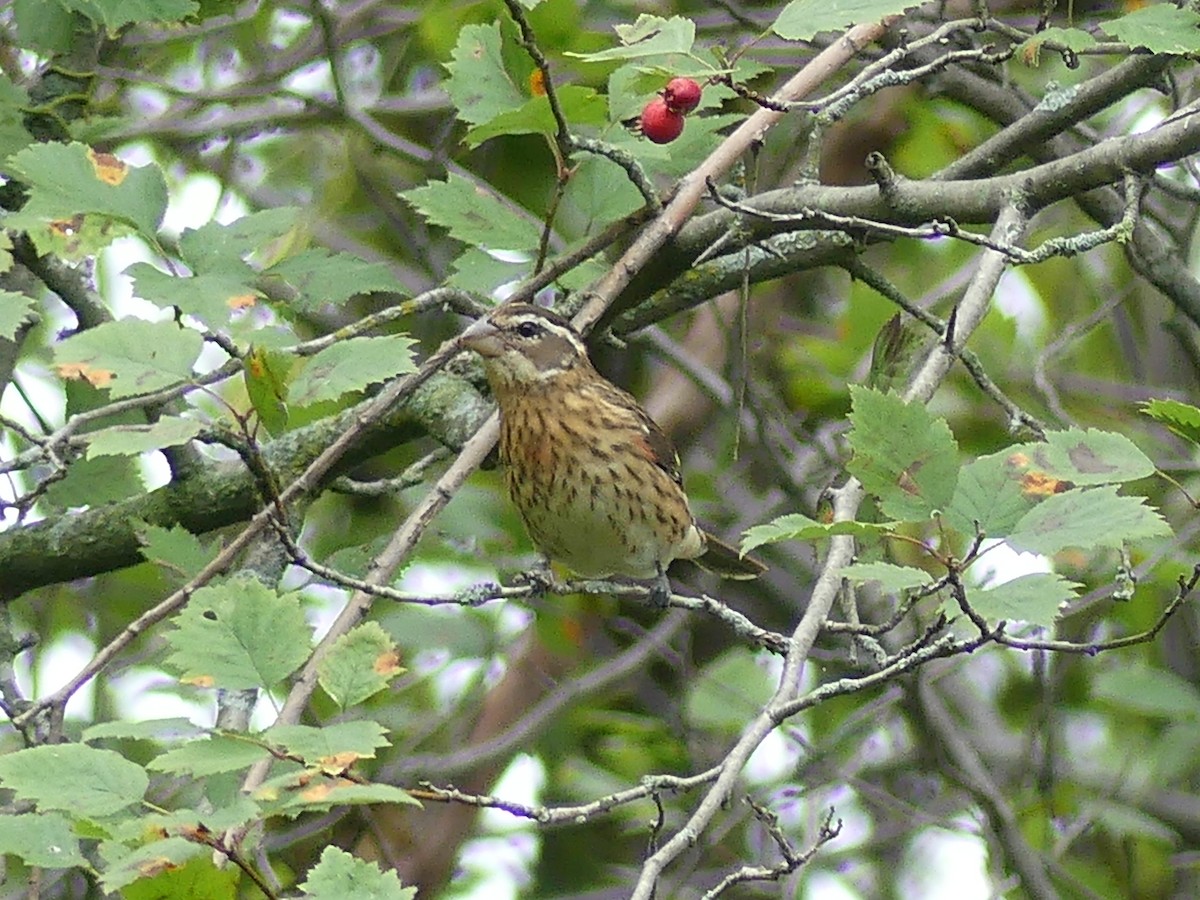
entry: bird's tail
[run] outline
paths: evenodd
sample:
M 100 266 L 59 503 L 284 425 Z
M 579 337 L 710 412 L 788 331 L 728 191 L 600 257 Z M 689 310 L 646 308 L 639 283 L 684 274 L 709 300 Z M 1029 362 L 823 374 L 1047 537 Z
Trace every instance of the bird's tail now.
M 763 562 L 752 556 L 742 556 L 737 549 L 705 531 L 706 549 L 701 556 L 692 560 L 701 567 L 723 578 L 742 580 L 757 578 L 768 569 Z

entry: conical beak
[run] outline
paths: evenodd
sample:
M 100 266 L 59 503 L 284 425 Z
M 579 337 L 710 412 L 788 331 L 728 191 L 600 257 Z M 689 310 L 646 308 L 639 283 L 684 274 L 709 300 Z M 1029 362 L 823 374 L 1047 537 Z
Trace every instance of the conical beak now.
M 461 334 L 460 341 L 462 345 L 486 358 L 497 357 L 503 353 L 504 347 L 501 337 L 501 331 L 486 318 L 482 318 L 477 320 Z

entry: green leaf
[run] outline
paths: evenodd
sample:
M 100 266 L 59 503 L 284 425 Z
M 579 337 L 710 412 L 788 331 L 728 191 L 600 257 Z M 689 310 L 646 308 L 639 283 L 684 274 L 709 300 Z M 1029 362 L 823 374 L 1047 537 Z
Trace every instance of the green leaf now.
M 10 854 L 20 857 L 27 865 L 47 868 L 58 869 L 87 865 L 87 861 L 81 852 L 78 839 L 72 829 L 71 823 L 65 816 L 50 812 L 10 815 L 0 815 L 0 854 Z
M 280 812 L 295 815 L 305 812 L 322 811 L 343 805 L 400 804 L 418 806 L 422 805 L 402 789 L 387 784 L 360 784 L 342 778 L 320 775 L 308 778 L 300 791 L 289 792 L 281 796 Z
M 382 337 L 357 337 L 335 342 L 314 356 L 291 384 L 288 395 L 291 403 L 297 406 L 305 406 L 325 400 L 334 400 L 346 393 L 361 390 L 372 384 L 383 382 L 398 375 L 414 372 L 416 368 L 411 350 L 415 340 L 402 334 Z
M 875 22 L 880 22 L 888 16 L 901 14 L 920 5 L 909 0 L 792 0 L 781 12 L 772 26 L 773 31 L 786 40 L 809 40 L 819 33 L 826 31 L 839 31 L 856 24 Z
M 873 563 L 857 563 L 843 567 L 838 574 L 842 577 L 858 584 L 870 582 L 878 582 L 886 593 L 897 593 L 914 588 L 923 587 L 932 583 L 934 579 L 929 573 L 921 569 L 880 562 Z
M 488 189 L 456 174 L 451 174 L 446 182 L 430 182 L 421 187 L 404 192 L 400 195 L 431 222 L 447 229 L 452 237 L 464 243 L 495 250 L 532 250 L 538 246 L 541 227 L 522 211 L 515 210 L 512 204 L 503 202 Z
M 212 329 L 223 330 L 234 312 L 257 303 L 263 294 L 247 283 L 254 275 L 250 267 L 238 261 L 230 271 L 197 274 L 192 276 L 176 276 L 161 271 L 149 263 L 137 263 L 127 268 L 127 274 L 134 278 L 136 295 L 163 308 L 175 308 L 185 314 L 193 316 Z
M 329 251 L 323 248 L 312 248 L 290 256 L 263 271 L 262 278 L 282 281 L 298 294 L 288 305 L 299 311 L 313 311 L 325 304 L 339 304 L 357 295 L 396 291 L 399 286 L 395 276 L 387 264 L 380 262 L 372 263 L 350 253 Z
M 690 54 L 695 40 L 695 24 L 692 19 L 676 16 L 669 19 L 642 13 L 633 25 L 618 25 L 614 27 L 622 46 L 591 53 L 580 53 L 567 51 L 564 55 L 578 58 L 590 62 L 638 58 L 666 54 Z
M 394 871 L 383 871 L 374 863 L 359 859 L 335 847 L 329 846 L 322 852 L 319 863 L 310 870 L 306 879 L 300 886 L 305 895 L 316 900 L 345 900 L 350 897 L 356 900 L 413 900 L 416 894 L 416 888 L 404 888 Z
M 968 603 L 990 623 L 1020 621 L 1047 628 L 1052 627 L 1065 603 L 1077 596 L 1077 591 L 1081 586 L 1052 573 L 1031 573 L 990 588 L 981 590 L 971 589 L 968 593 Z M 946 603 L 958 609 L 952 600 Z
M 25 108 L 29 106 L 30 101 L 27 91 L 13 82 L 7 74 L 0 73 L 0 159 L 4 159 L 21 150 L 32 142 L 33 138 L 25 126 Z
M 198 778 L 245 769 L 270 756 L 269 750 L 260 743 L 243 738 L 217 734 L 205 740 L 194 740 L 157 756 L 146 765 L 149 770 L 177 774 L 190 774 Z
M 150 392 L 192 379 L 192 368 L 204 343 L 200 332 L 182 327 L 173 322 L 152 322 L 130 318 L 101 324 L 70 337 L 55 346 L 53 352 L 59 374 L 65 377 L 82 377 L 97 388 L 109 387 L 114 399 Z
M 387 687 L 392 678 L 403 671 L 399 664 L 399 658 L 394 641 L 378 623 L 372 621 L 360 625 L 338 638 L 318 666 L 318 676 L 321 687 L 344 710 L 363 701 Z
M 762 545 L 789 540 L 819 540 L 838 535 L 850 535 L 860 537 L 892 533 L 899 523 L 873 523 L 851 522 L 821 523 L 802 514 L 786 514 L 766 524 L 752 527 L 745 531 L 740 549 L 743 554 L 748 553 Z
M 217 538 L 207 544 L 178 524 L 169 529 L 147 524 L 137 529 L 142 556 L 180 574 L 187 579 L 195 576 L 216 557 L 220 549 Z
M 490 139 L 501 135 L 541 134 L 551 137 L 557 133 L 557 125 L 551 112 L 548 99 L 544 96 L 536 96 L 527 101 L 517 109 L 499 114 L 488 121 L 469 130 L 464 139 L 469 146 L 473 148 Z M 590 124 L 604 124 L 607 119 L 607 102 L 594 89 L 577 85 L 565 85 L 556 92 L 564 116 L 571 125 Z
M 228 224 L 211 221 L 198 229 L 188 229 L 181 235 L 179 245 L 181 254 L 193 272 L 211 274 L 253 272 L 245 263 L 245 258 L 255 253 L 273 258 L 278 254 L 267 252 L 275 245 L 290 245 L 300 232 L 301 212 L 297 207 L 279 207 L 247 215 Z
M 773 695 L 776 686 L 772 677 L 756 660 L 756 654 L 745 648 L 733 648 L 706 665 L 689 684 L 684 702 L 684 713 L 690 723 L 697 727 L 732 733 L 739 732 Z
M 1099 547 L 1119 548 L 1124 542 L 1145 538 L 1169 536 L 1172 532 L 1167 523 L 1153 510 L 1145 505 L 1144 498 L 1119 496 L 1115 486 L 1073 490 L 1050 497 L 1021 518 L 1006 541 L 1015 548 L 1050 555 L 1068 547 L 1092 548 Z
M 137 462 L 127 457 L 102 457 L 92 460 L 82 458 L 71 464 L 65 478 L 49 485 L 44 498 L 51 506 L 63 509 L 71 507 L 100 505 L 120 501 L 144 492 L 144 485 L 137 468 Z
M 1092 684 L 1093 696 L 1112 705 L 1138 714 L 1175 721 L 1200 719 L 1200 693 L 1194 684 L 1167 670 L 1153 667 L 1134 660 L 1124 660 L 1119 667 L 1110 667 L 1097 673 Z
M 885 394 L 854 385 L 851 389 L 852 404 L 850 442 L 854 455 L 847 467 L 879 501 L 884 514 L 899 520 L 924 520 L 935 511 L 944 509 L 953 497 L 958 474 L 958 447 L 945 421 L 934 417 L 920 403 L 906 403 L 894 394 Z
M 93 748 L 82 744 L 56 744 L 23 749 L 0 757 L 0 781 L 20 799 L 35 802 L 41 811 L 60 810 L 79 816 L 101 817 L 111 815 L 141 801 L 149 784 L 148 776 L 143 768 L 111 750 Z
M 101 217 L 128 224 L 153 242 L 166 208 L 167 191 L 161 170 L 156 166 L 131 167 L 111 154 L 96 152 L 84 144 L 43 142 L 27 147 L 9 158 L 10 174 L 26 184 L 30 197 L 23 208 L 6 219 L 6 227 L 46 231 L 53 222 L 60 232 L 78 215 Z M 78 231 L 83 223 L 76 223 L 71 227 Z
M 1164 424 L 1173 432 L 1194 444 L 1200 444 L 1200 408 L 1179 401 L 1167 399 L 1157 399 L 1144 402 L 1142 410 L 1145 414 Z
M 102 845 L 109 860 L 109 865 L 101 874 L 100 882 L 106 891 L 113 892 L 145 877 L 166 871 L 201 856 L 206 857 L 207 865 L 212 866 L 212 851 L 201 844 L 179 837 L 169 837 L 162 840 L 153 841 L 130 851 L 112 842 L 106 842 Z
M 977 528 L 991 537 L 1002 537 L 1009 534 L 1019 521 L 1041 498 L 1022 491 L 1021 482 L 1009 462 L 1009 450 L 998 453 L 981 457 L 964 466 L 960 471 L 953 498 L 944 512 L 946 523 L 964 535 L 974 535 Z
M 245 577 L 219 585 L 201 588 L 175 620 L 176 628 L 167 634 L 167 642 L 175 650 L 166 662 L 182 673 L 182 680 L 204 686 L 237 689 L 272 686 L 300 666 L 309 654 L 312 636 L 296 594 L 280 595 L 253 578 Z
M 287 403 L 295 356 L 286 352 L 256 345 L 246 354 L 243 375 L 249 399 L 263 426 L 272 435 L 281 434 L 286 428 L 289 418 Z
M 189 900 L 232 900 L 238 896 L 238 884 L 242 872 L 235 866 L 217 867 L 210 856 L 198 855 L 179 865 L 173 865 L 150 877 L 140 877 L 136 881 L 121 888 L 121 900 L 172 900 L 183 897 Z
M 171 742 L 198 738 L 205 734 L 204 730 L 192 724 L 188 719 L 180 717 L 136 722 L 120 721 L 103 722 L 93 725 L 84 730 L 81 740 L 88 741 L 110 739 L 151 740 L 161 742 Z
M 17 29 L 17 40 L 20 46 L 39 51 L 47 56 L 70 51 L 74 29 L 74 16 L 57 3 L 48 3 L 44 0 L 15 0 L 12 4 L 14 18 Z
M 114 455 L 129 456 L 166 447 L 186 444 L 203 431 L 203 425 L 195 419 L 171 416 L 164 416 L 152 425 L 117 425 L 90 433 L 85 437 L 88 443 L 87 458 L 92 459 L 99 456 Z
M 446 88 L 461 120 L 476 125 L 489 121 L 500 114 L 520 107 L 528 98 L 526 94 L 515 85 L 505 68 L 501 50 L 502 42 L 501 34 L 498 24 L 468 25 L 462 28 L 447 68 L 450 73 Z
M 350 755 L 356 758 L 374 758 L 376 749 L 390 745 L 382 725 L 372 720 L 356 720 L 320 727 L 297 725 L 280 725 L 269 728 L 263 735 L 265 740 L 283 747 L 288 753 L 301 758 L 310 764 L 318 764 L 334 758 Z
M 196 0 L 57 0 L 67 8 L 83 14 L 106 29 L 113 37 L 124 25 L 149 22 L 177 23 L 188 17 L 195 15 L 199 8 Z
M 1094 429 L 1047 432 L 1045 442 L 1034 442 L 1016 445 L 1005 451 L 1010 466 L 1023 477 L 1031 473 L 1038 478 L 1062 479 L 1078 486 L 1112 484 L 1141 479 L 1152 475 L 1155 470 L 1153 462 L 1124 435 Z
M 1180 9 L 1169 3 L 1160 3 L 1145 6 L 1119 18 L 1100 24 L 1104 32 L 1136 48 L 1145 48 L 1155 53 L 1190 54 L 1200 52 L 1200 14 L 1190 9 Z
M 14 338 L 22 324 L 36 320 L 37 301 L 30 297 L 20 293 L 6 290 L 0 290 L 0 339 L 10 339 Z
M 485 295 L 491 294 L 494 290 L 502 285 L 519 280 L 527 276 L 532 268 L 532 258 L 521 253 L 518 262 L 500 258 L 476 247 L 469 247 L 452 263 L 453 273 L 450 279 L 451 286 Z

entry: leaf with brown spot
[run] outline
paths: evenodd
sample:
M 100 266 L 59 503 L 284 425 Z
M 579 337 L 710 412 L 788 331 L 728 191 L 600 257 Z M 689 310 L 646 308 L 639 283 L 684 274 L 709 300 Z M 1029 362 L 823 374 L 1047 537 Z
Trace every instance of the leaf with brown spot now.
M 95 388 L 102 389 L 108 387 L 116 377 L 115 373 L 110 370 L 92 366 L 86 363 L 65 363 L 54 366 L 60 377 L 69 380 L 85 380 Z
M 125 179 L 128 173 L 128 165 L 111 153 L 97 151 L 88 147 L 87 155 L 93 166 L 98 179 L 111 186 L 120 185 Z

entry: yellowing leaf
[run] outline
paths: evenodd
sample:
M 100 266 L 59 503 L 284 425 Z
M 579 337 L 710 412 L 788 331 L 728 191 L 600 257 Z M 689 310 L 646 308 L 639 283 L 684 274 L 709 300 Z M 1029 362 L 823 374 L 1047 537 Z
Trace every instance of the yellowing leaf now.
M 87 157 L 94 167 L 97 178 L 109 185 L 114 186 L 121 184 L 125 179 L 128 172 L 128 166 L 116 156 L 110 153 L 96 151 L 89 147 L 87 151 Z

